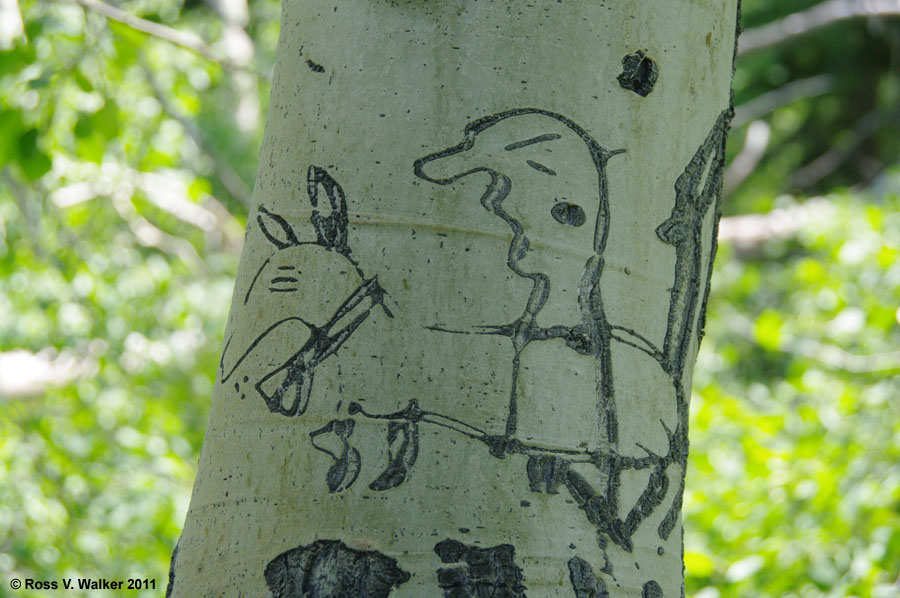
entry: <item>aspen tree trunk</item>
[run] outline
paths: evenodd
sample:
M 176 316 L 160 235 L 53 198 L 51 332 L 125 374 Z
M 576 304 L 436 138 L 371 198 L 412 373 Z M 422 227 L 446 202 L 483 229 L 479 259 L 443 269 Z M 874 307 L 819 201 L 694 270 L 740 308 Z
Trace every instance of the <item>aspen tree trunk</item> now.
M 168 595 L 183 597 L 459 598 L 463 597 L 674 598 L 683 595 L 681 508 L 685 470 L 691 370 L 702 333 L 720 201 L 738 1 L 658 0 L 439 0 L 285 0 L 271 102 L 254 197 L 198 476 L 184 530 L 173 558 Z

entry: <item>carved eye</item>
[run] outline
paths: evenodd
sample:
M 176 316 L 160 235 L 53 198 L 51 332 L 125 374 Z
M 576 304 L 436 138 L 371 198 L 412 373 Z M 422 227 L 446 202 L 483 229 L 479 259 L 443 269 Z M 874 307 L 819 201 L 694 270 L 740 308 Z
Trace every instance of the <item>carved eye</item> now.
M 574 227 L 582 226 L 586 220 L 586 216 L 584 211 L 580 206 L 566 202 L 558 202 L 551 208 L 551 215 L 556 221 L 562 224 Z

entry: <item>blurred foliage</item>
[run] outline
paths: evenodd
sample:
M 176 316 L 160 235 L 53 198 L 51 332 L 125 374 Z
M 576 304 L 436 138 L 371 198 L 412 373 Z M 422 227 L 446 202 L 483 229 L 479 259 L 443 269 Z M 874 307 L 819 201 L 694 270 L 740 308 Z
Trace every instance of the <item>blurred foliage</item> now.
M 766 152 L 759 165 L 727 203 L 726 213 L 765 212 L 772 208 L 774 198 L 784 192 L 811 194 L 826 193 L 834 188 L 869 184 L 896 162 L 900 149 L 900 21 L 896 16 L 843 20 L 785 40 L 774 47 L 741 55 L 735 75 L 734 88 L 736 105 L 750 106 L 750 102 L 769 96 L 772 109 L 759 116 L 771 127 L 771 136 Z M 743 5 L 743 27 L 750 30 L 819 4 L 821 0 L 744 0 Z M 813 85 L 806 91 L 814 95 L 788 101 L 796 96 L 787 93 L 789 83 L 817 78 L 826 89 Z M 730 137 L 731 155 L 738 153 L 747 131 L 746 123 L 738 123 Z M 869 7 L 886 4 L 868 2 Z
M 145 21 L 199 37 L 214 60 L 70 2 L 19 0 L 24 31 L 17 36 L 12 13 L 2 13 L 0 47 L 0 283 L 0 596 L 10 595 L 8 578 L 57 579 L 61 577 L 154 578 L 158 588 L 131 595 L 160 596 L 166 582 L 169 556 L 182 524 L 202 440 L 261 136 L 278 29 L 278 0 L 123 0 L 109 3 Z M 770 133 L 762 158 L 726 201 L 727 214 L 763 213 L 816 194 L 827 195 L 793 234 L 746 248 L 724 243 L 718 260 L 707 335 L 695 375 L 691 467 L 685 505 L 688 594 L 701 598 L 897 596 L 900 549 L 900 224 L 898 19 L 871 18 L 842 21 L 741 57 L 734 84 L 740 115 L 751 115 L 734 130 L 728 155 L 741 155 L 750 121 L 765 122 Z M 745 27 L 752 29 L 813 5 L 815 0 L 757 0 L 744 3 Z M 786 86 L 797 81 L 815 92 L 786 94 Z
M 0 127 L 0 356 L 0 513 L 0 595 L 44 596 L 47 592 L 9 591 L 11 577 L 52 580 L 64 577 L 155 578 L 157 588 L 129 595 L 160 597 L 166 585 L 169 558 L 183 521 L 201 446 L 247 207 L 224 185 L 217 162 L 231 166 L 244 188 L 250 188 L 262 133 L 261 118 L 253 122 L 252 106 L 262 115 L 269 90 L 266 78 L 253 77 L 243 88 L 239 76 L 190 51 L 109 20 L 72 2 L 20 2 L 26 35 L 0 54 Z M 131 14 L 212 40 L 221 40 L 229 24 L 206 4 L 143 0 L 118 4 Z M 250 68 L 271 71 L 278 28 L 279 2 L 253 2 L 245 28 L 257 41 Z M 13 381 L 43 377 L 58 381 L 31 391 L 9 387 Z M 249 125 L 236 121 L 235 105 L 250 105 Z M 81 595 L 112 596 L 118 592 L 94 592 Z M 194 126 L 203 145 L 187 130 Z
M 740 256 L 725 244 L 718 259 L 706 336 L 695 373 L 691 428 L 692 447 L 685 502 L 687 583 L 689 595 L 701 598 L 767 596 L 893 598 L 900 594 L 896 581 L 900 563 L 900 319 L 900 176 L 895 176 L 892 191 L 878 195 L 841 193 L 827 197 L 791 240 L 767 243 L 759 254 Z

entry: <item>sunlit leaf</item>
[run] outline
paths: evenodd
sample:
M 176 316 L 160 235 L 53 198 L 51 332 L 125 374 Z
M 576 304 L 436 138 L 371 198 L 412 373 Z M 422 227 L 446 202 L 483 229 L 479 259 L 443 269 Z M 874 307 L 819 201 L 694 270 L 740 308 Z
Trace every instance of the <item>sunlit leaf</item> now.
M 769 308 L 761 314 L 756 320 L 754 332 L 755 337 L 761 346 L 769 350 L 774 351 L 779 348 L 781 330 L 783 322 L 778 312 Z

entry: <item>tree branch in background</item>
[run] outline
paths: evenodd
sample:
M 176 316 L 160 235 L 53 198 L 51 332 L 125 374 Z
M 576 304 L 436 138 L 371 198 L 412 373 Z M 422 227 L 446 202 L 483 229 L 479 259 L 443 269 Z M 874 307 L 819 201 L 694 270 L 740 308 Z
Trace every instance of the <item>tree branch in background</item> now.
M 806 10 L 794 13 L 769 24 L 744 31 L 739 40 L 738 55 L 743 54 L 775 45 L 795 36 L 803 34 L 820 27 L 842 20 L 860 17 L 885 16 L 900 15 L 900 0 L 827 0 Z
M 10 194 L 13 198 L 19 210 L 25 219 L 32 235 L 35 239 L 39 238 L 40 229 L 39 214 L 32 209 L 30 198 L 27 197 L 25 191 L 13 175 L 9 172 L 9 168 L 4 168 L 2 172 L 2 177 L 11 192 Z M 42 252 L 42 248 L 39 244 L 35 244 L 35 249 L 39 256 Z
M 48 195 L 47 189 L 41 185 L 41 181 L 34 181 L 27 185 L 20 184 L 16 177 L 10 171 L 9 166 L 2 170 L 2 179 L 6 184 L 12 197 L 29 228 L 34 242 L 30 245 L 36 256 L 49 260 L 60 269 L 64 269 L 64 265 L 60 260 L 57 250 L 62 247 L 70 249 L 84 259 L 92 253 L 85 248 L 83 241 L 67 227 L 62 225 L 58 220 L 58 212 L 41 200 Z M 45 239 L 41 234 L 41 219 L 46 217 L 56 221 L 57 231 L 51 247 L 45 247 Z
M 137 17 L 99 0 L 74 0 L 80 5 L 109 19 L 123 24 L 134 29 L 190 50 L 212 62 L 216 63 L 226 69 L 247 72 L 260 76 L 264 76 L 244 65 L 237 64 L 217 50 L 204 42 L 200 37 L 193 33 L 180 31 L 161 24 Z
M 737 156 L 732 160 L 725 173 L 724 191 L 726 195 L 734 191 L 755 169 L 763 155 L 768 144 L 770 136 L 770 126 L 760 119 L 750 123 L 747 130 L 743 147 Z
M 810 219 L 814 213 L 829 209 L 829 204 L 824 198 L 812 198 L 803 203 L 786 208 L 776 209 L 764 214 L 750 214 L 737 216 L 723 217 L 720 221 L 718 237 L 719 241 L 732 243 L 738 253 L 750 253 L 758 249 L 765 242 L 772 239 L 786 239 L 792 237 L 806 221 Z
M 858 120 L 851 130 L 854 137 L 851 143 L 838 147 L 833 147 L 810 162 L 795 172 L 791 178 L 791 185 L 796 188 L 801 189 L 812 186 L 833 172 L 844 162 L 856 153 L 858 149 L 868 137 L 875 133 L 885 123 L 877 111 L 871 111 Z
M 243 231 L 239 223 L 213 197 L 207 197 L 204 206 L 194 203 L 188 199 L 188 184 L 176 171 L 157 173 L 141 172 L 113 164 L 105 164 L 99 173 L 86 173 L 75 163 L 71 163 L 71 173 L 87 179 L 58 188 L 49 195 L 54 205 L 60 208 L 66 208 L 101 197 L 111 197 L 118 213 L 130 224 L 141 225 L 144 230 L 139 239 L 168 252 L 193 261 L 197 254 L 191 245 L 189 251 L 180 243 L 188 243 L 182 239 L 171 237 L 162 231 L 158 235 L 143 224 L 156 228 L 137 213 L 130 199 L 135 191 L 140 191 L 150 203 L 185 223 L 198 228 L 206 234 L 209 241 L 224 247 L 231 251 L 238 251 L 242 243 Z M 132 225 L 132 230 L 137 234 L 136 228 Z
M 152 247 L 169 254 L 180 258 L 191 268 L 209 273 L 209 269 L 194 247 L 186 240 L 166 233 L 141 216 L 131 202 L 130 193 L 123 193 L 117 190 L 112 194 L 112 204 L 120 216 L 126 223 L 134 235 L 138 243 L 146 247 Z
M 208 0 L 225 21 L 222 48 L 232 62 L 239 65 L 250 65 L 256 52 L 254 42 L 245 29 L 250 20 L 249 8 L 246 0 Z M 258 81 L 246 72 L 235 72 L 232 81 L 239 100 L 233 116 L 240 131 L 251 132 L 258 128 L 261 117 L 261 110 L 258 94 Z
M 17 0 L 0 0 L 0 50 L 7 50 L 13 46 L 16 40 L 24 34 L 24 26 Z
M 831 91 L 833 84 L 832 77 L 828 75 L 818 75 L 813 77 L 793 81 L 757 97 L 736 107 L 732 127 L 737 128 L 747 123 L 758 119 L 784 106 L 800 99 L 818 96 Z
M 900 351 L 862 355 L 852 353 L 839 347 L 808 338 L 786 338 L 778 347 L 779 351 L 807 358 L 825 366 L 858 374 L 883 372 L 900 370 Z M 731 308 L 726 308 L 722 320 L 732 332 L 754 343 L 757 342 L 754 323 L 743 314 Z
M 249 210 L 251 206 L 251 191 L 230 164 L 213 150 L 195 123 L 191 120 L 178 112 L 170 102 L 156 81 L 152 71 L 143 59 L 139 59 L 140 64 L 146 79 L 163 110 L 169 117 L 180 123 L 186 133 L 194 142 L 213 162 L 217 176 L 228 193 L 242 204 Z
M 50 388 L 62 386 L 77 378 L 95 375 L 99 369 L 96 356 L 99 351 L 97 343 L 91 342 L 81 351 L 66 349 L 59 353 L 54 349 L 49 347 L 36 353 L 20 349 L 0 353 L 0 399 L 6 399 L 40 396 Z
M 832 90 L 832 78 L 828 75 L 819 75 L 811 78 L 793 81 L 781 87 L 761 95 L 736 107 L 733 127 L 740 127 L 749 122 L 750 126 L 747 131 L 743 148 L 731 163 L 725 175 L 725 193 L 730 195 L 753 172 L 763 155 L 770 139 L 770 127 L 760 119 L 770 113 L 797 100 L 820 95 Z

